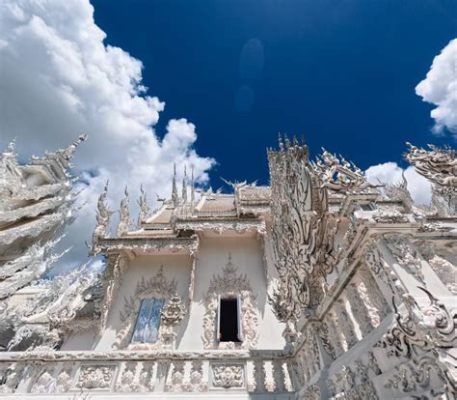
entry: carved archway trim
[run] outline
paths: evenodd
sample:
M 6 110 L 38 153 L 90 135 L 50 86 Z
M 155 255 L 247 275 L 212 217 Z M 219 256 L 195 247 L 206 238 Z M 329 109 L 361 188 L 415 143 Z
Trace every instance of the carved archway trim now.
M 243 334 L 243 339 L 242 343 L 227 342 L 223 344 L 227 347 L 253 348 L 257 342 L 258 338 L 257 330 L 259 315 L 256 303 L 256 299 L 246 274 L 242 274 L 238 273 L 238 269 L 232 262 L 231 256 L 229 253 L 227 263 L 222 269 L 222 274 L 216 274 L 212 277 L 205 300 L 205 312 L 203 320 L 203 334 L 202 338 L 205 349 L 210 349 L 219 348 L 219 343 L 217 339 L 217 325 L 218 299 L 222 297 L 234 297 L 239 296 L 241 303 L 241 323 Z
M 132 349 L 142 349 L 146 350 L 160 348 L 170 344 L 170 335 L 173 330 L 173 326 L 182 320 L 185 312 L 185 308 L 181 303 L 181 298 L 177 294 L 177 284 L 174 279 L 168 280 L 163 272 L 163 266 L 161 266 L 158 272 L 154 276 L 147 280 L 143 276 L 138 283 L 134 295 L 125 299 L 124 307 L 120 315 L 122 326 L 117 335 L 112 348 L 119 349 L 125 348 Z M 161 322 L 159 329 L 159 336 L 157 341 L 153 343 L 130 343 L 130 339 L 132 335 L 136 320 L 140 308 L 141 300 L 153 297 L 165 299 L 165 304 L 162 311 Z M 164 311 L 167 311 L 167 307 L 173 307 L 172 313 L 180 315 L 174 315 L 174 318 L 166 318 L 164 322 Z

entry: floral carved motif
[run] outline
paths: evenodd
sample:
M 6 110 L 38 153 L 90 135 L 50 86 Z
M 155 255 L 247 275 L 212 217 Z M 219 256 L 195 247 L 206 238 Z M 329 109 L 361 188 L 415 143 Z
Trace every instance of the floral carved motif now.
M 90 389 L 109 389 L 114 376 L 115 368 L 114 366 L 100 365 L 92 365 L 88 366 L 81 366 L 77 387 L 81 388 Z
M 244 386 L 244 369 L 243 365 L 211 365 L 212 375 L 212 382 L 214 387 L 231 388 L 240 388 Z

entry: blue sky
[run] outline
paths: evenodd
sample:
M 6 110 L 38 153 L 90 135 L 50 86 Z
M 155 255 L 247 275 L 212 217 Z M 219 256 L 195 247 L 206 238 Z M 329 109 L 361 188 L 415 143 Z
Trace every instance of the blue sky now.
M 405 166 L 401 157 L 407 140 L 420 145 L 430 143 L 455 145 L 455 141 L 449 133 L 439 137 L 430 132 L 434 121 L 429 117 L 432 107 L 415 94 L 414 88 L 426 75 L 434 58 L 457 34 L 457 0 L 376 1 L 358 0 L 224 0 L 193 1 L 183 0 L 92 0 L 95 10 L 95 23 L 107 33 L 106 43 L 120 47 L 144 63 L 143 82 L 151 93 L 167 103 L 157 127 L 158 133 L 163 132 L 167 119 L 185 117 L 197 126 L 198 138 L 195 146 L 199 154 L 214 157 L 218 163 L 210 173 L 213 186 L 223 185 L 218 176 L 229 179 L 268 182 L 268 173 L 265 148 L 276 145 L 278 132 L 304 137 L 314 155 L 323 146 L 352 160 L 364 169 L 371 165 L 393 160 Z
M 78 198 L 83 205 L 62 243 L 62 248 L 74 247 L 67 256 L 77 266 L 88 256 L 85 241 L 90 242 L 95 220 L 96 201 L 106 182 L 111 181 L 107 201 L 115 212 L 128 184 L 132 219 L 136 220 L 138 196 L 142 185 L 152 206 L 157 196 L 170 196 L 174 162 L 178 165 L 178 180 L 185 166 L 193 165 L 198 185 L 224 186 L 220 178 L 268 183 L 266 148 L 276 146 L 278 132 L 305 138 L 315 156 L 322 146 L 357 163 L 371 182 L 397 183 L 404 171 L 412 197 L 419 203 L 430 202 L 430 184 L 402 160 L 406 140 L 422 146 L 428 143 L 454 145 L 457 132 L 457 0 L 64 0 L 5 0 L 4 11 L 0 15 L 0 68 L 2 89 L 0 93 L 0 144 L 2 148 L 15 139 L 20 160 L 68 146 L 81 132 L 90 137 L 76 152 L 73 163 L 84 187 Z M 443 128 L 440 137 L 431 132 L 439 127 Z

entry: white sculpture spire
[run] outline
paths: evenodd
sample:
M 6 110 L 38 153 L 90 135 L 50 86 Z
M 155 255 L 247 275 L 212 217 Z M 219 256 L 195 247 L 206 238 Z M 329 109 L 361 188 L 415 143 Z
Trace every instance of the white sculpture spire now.
M 142 184 L 140 187 L 140 193 L 141 191 L 140 197 L 138 201 L 139 209 L 140 207 L 139 221 L 139 225 L 143 222 L 145 222 L 150 212 L 150 208 L 148 203 L 147 200 L 146 194 L 144 190 Z
M 74 142 L 65 149 L 59 152 L 63 157 L 66 161 L 68 161 L 73 157 L 74 153 L 79 145 L 83 142 L 87 140 L 88 135 L 86 134 L 82 134 L 78 136 L 78 137 Z
M 120 212 L 119 210 L 120 218 L 117 233 L 118 236 L 122 236 L 128 233 L 129 227 L 129 204 L 128 189 L 126 185 L 124 193 L 124 197 L 121 201 L 120 206 Z
M 175 162 L 173 167 L 174 169 L 172 183 L 172 202 L 175 207 L 178 205 L 178 199 L 179 201 L 178 195 L 176 181 L 176 164 Z
M 184 174 L 182 184 L 182 197 L 183 203 L 186 203 L 187 201 L 187 168 L 188 167 L 184 166 Z
M 108 190 L 109 180 L 107 180 L 103 191 L 100 195 L 97 202 L 97 212 L 96 217 L 97 225 L 94 231 L 93 238 L 93 246 L 95 246 L 98 239 L 102 238 L 106 236 L 109 225 L 109 221 L 112 214 L 107 205 L 107 200 L 106 202 Z
M 195 198 L 195 189 L 194 172 L 194 167 L 192 164 L 191 169 L 191 204 L 192 208 L 194 206 Z

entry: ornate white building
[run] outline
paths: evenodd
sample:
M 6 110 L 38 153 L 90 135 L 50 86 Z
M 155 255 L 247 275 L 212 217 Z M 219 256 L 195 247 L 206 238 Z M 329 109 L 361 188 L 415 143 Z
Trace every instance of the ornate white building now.
M 97 223 L 93 237 L 93 253 L 106 256 L 106 270 L 100 280 L 83 269 L 40 287 L 8 292 L 2 318 L 7 321 L 14 314 L 13 336 L 0 354 L 0 391 L 5 398 L 66 399 L 156 398 L 179 399 L 197 398 L 217 399 L 455 399 L 457 395 L 456 311 L 457 307 L 457 157 L 454 150 L 409 148 L 406 159 L 433 184 L 433 202 L 428 208 L 414 205 L 404 183 L 392 187 L 370 186 L 361 171 L 351 163 L 326 151 L 314 162 L 309 161 L 307 146 L 286 140 L 268 154 L 272 186 L 266 187 L 236 183 L 231 194 L 207 192 L 196 197 L 193 179 L 184 178 L 179 196 L 175 177 L 171 198 L 151 212 L 144 191 L 138 201 L 140 213 L 136 227 L 130 219 L 128 190 L 120 205 L 120 219 L 116 234 L 109 233 L 110 212 L 106 201 L 108 186 L 100 196 L 97 207 Z M 28 328 L 18 333 L 18 325 Z

